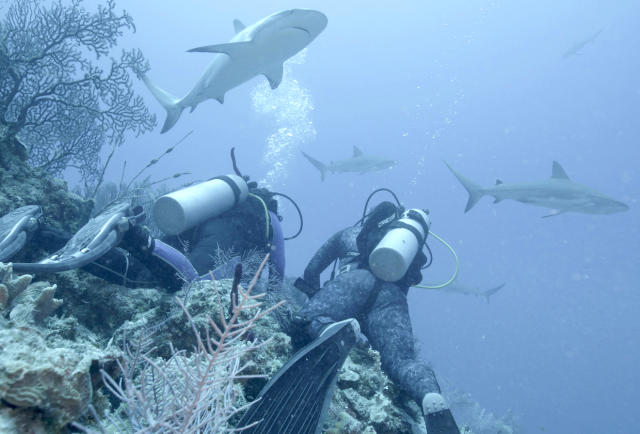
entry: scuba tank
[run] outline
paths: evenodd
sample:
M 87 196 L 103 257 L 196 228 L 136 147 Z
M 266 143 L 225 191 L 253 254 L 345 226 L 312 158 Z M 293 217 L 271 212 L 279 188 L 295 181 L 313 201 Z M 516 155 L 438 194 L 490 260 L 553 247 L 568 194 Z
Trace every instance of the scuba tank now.
M 240 176 L 231 174 L 222 176 L 181 189 L 158 198 L 153 205 L 153 217 L 159 229 L 169 235 L 176 235 L 206 220 L 221 214 L 229 210 L 246 199 L 249 193 L 247 182 Z
M 428 213 L 420 209 L 410 209 L 402 213 L 399 219 L 389 223 L 389 229 L 371 252 L 368 258 L 369 268 L 376 277 L 388 282 L 396 282 L 404 277 L 417 254 L 421 250 L 429 231 L 430 223 Z

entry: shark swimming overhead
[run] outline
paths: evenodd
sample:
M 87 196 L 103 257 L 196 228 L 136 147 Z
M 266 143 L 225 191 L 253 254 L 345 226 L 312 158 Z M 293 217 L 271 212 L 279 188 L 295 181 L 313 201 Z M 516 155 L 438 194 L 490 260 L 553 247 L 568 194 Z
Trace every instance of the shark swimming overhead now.
M 193 52 L 217 53 L 217 55 L 193 88 L 182 98 L 176 98 L 152 83 L 148 77 L 143 76 L 143 80 L 151 92 L 167 111 L 167 116 L 161 132 L 166 132 L 175 125 L 184 109 L 189 107 L 191 112 L 202 102 L 208 99 L 214 99 L 223 104 L 225 92 L 259 75 L 265 75 L 272 89 L 277 88 L 282 79 L 284 62 L 306 47 L 310 43 L 323 31 L 327 24 L 327 17 L 320 12 L 312 10 L 292 9 L 273 14 L 247 27 L 237 20 L 233 22 L 236 34 L 228 43 L 198 47 L 188 51 Z
M 599 30 L 588 37 L 587 38 L 576 43 L 573 46 L 563 53 L 563 58 L 566 59 L 570 57 L 575 56 L 581 53 L 584 48 L 588 45 L 594 42 L 599 36 L 602 33 L 603 29 L 599 29 Z
M 463 176 L 446 163 L 449 168 L 469 193 L 469 198 L 464 212 L 468 212 L 477 202 L 480 198 L 486 195 L 493 196 L 496 203 L 505 199 L 509 199 L 533 205 L 553 209 L 553 213 L 543 217 L 548 217 L 567 212 L 573 212 L 591 214 L 611 214 L 625 211 L 629 209 L 628 205 L 587 187 L 572 181 L 558 162 L 554 161 L 552 168 L 552 176 L 548 179 L 537 182 L 514 184 L 506 184 L 499 180 L 496 181 L 496 185 L 491 187 L 483 187 Z
M 364 173 L 383 170 L 393 167 L 398 162 L 388 159 L 365 154 L 357 147 L 353 145 L 353 153 L 352 157 L 346 159 L 335 161 L 325 164 L 313 158 L 304 152 L 302 152 L 303 156 L 315 167 L 321 172 L 321 180 L 324 181 L 327 170 L 332 173 L 342 173 L 351 172 L 363 174 Z

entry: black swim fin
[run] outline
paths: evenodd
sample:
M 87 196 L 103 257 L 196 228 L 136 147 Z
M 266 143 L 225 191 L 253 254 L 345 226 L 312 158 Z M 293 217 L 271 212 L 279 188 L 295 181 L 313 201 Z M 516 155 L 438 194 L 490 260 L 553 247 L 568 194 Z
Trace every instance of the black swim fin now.
M 112 205 L 96 216 L 91 219 L 67 242 L 65 246 L 54 254 L 36 263 L 13 263 L 13 271 L 18 272 L 36 273 L 41 272 L 59 272 L 79 268 L 95 261 L 119 243 L 123 235 L 129 227 L 128 219 L 131 213 L 130 206 L 128 202 L 119 202 Z
M 320 432 L 322 422 L 330 404 L 337 379 L 338 372 L 350 351 L 356 343 L 360 333 L 357 321 L 350 319 L 329 325 L 318 338 L 295 354 L 274 376 L 261 391 L 257 400 L 243 416 L 238 425 L 239 429 L 255 423 L 257 424 L 241 432 L 254 434 L 311 434 Z
M 8 260 L 19 251 L 20 251 L 25 244 L 27 239 L 27 233 L 38 227 L 37 219 L 42 215 L 42 211 L 40 207 L 36 205 L 27 205 L 19 208 L 8 213 L 0 218 L 0 262 Z
M 440 393 L 434 392 L 425 394 L 422 403 L 423 410 L 427 432 L 429 434 L 460 434 L 460 431 L 448 406 L 444 398 Z
M 426 415 L 425 420 L 428 434 L 461 434 L 451 412 L 448 408 L 440 411 Z

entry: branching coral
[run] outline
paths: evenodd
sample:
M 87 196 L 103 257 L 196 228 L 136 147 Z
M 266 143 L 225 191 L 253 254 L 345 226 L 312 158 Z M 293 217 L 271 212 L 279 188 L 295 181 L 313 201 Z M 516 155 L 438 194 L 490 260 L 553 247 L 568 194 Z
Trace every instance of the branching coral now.
M 169 359 L 153 358 L 150 337 L 141 331 L 133 344 L 125 339 L 123 360 L 120 364 L 121 378 L 117 380 L 103 371 L 104 381 L 108 388 L 122 403 L 119 414 L 109 417 L 118 432 L 144 432 L 209 433 L 220 432 L 228 428 L 230 419 L 248 406 L 243 396 L 238 382 L 261 376 L 245 373 L 251 363 L 243 361 L 244 355 L 268 343 L 248 340 L 249 332 L 261 318 L 277 308 L 280 304 L 263 309 L 260 300 L 265 294 L 251 294 L 265 263 L 265 259 L 247 290 L 237 287 L 237 300 L 233 299 L 230 316 L 225 319 L 226 307 L 217 291 L 219 317 L 214 321 L 209 318 L 209 326 L 202 335 L 182 301 L 177 300 L 196 339 L 196 346 L 192 353 L 174 349 L 170 342 L 172 355 Z

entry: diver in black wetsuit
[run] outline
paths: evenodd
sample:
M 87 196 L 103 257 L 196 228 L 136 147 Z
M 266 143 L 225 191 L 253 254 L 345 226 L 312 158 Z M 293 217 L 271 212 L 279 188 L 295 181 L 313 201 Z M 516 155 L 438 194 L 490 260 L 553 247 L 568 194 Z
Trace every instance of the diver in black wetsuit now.
M 401 278 L 392 282 L 383 280 L 374 274 L 368 253 L 379 243 L 386 231 L 379 232 L 378 223 L 397 218 L 398 210 L 389 202 L 383 202 L 374 209 L 362 226 L 349 227 L 333 235 L 315 254 L 304 271 L 304 281 L 298 281 L 298 286 L 311 297 L 309 301 L 298 314 L 300 321 L 306 325 L 306 329 L 311 338 L 316 338 L 327 325 L 350 318 L 356 318 L 373 348 L 379 351 L 383 370 L 395 382 L 423 407 L 428 433 L 459 433 L 458 429 L 444 399 L 440 394 L 440 389 L 432 368 L 419 358 L 416 354 L 407 301 L 407 293 L 410 286 L 419 284 L 422 278 L 420 271 L 427 257 L 419 250 Z M 338 274 L 321 288 L 319 275 L 335 260 L 339 261 Z M 427 223 L 424 234 L 428 233 Z
M 131 287 L 149 286 L 149 280 L 159 281 L 171 291 L 179 290 L 186 281 L 196 280 L 199 276 L 207 278 L 210 271 L 218 279 L 232 276 L 232 271 L 225 267 L 213 271 L 215 256 L 217 252 L 235 255 L 249 253 L 263 255 L 270 254 L 268 265 L 271 276 L 280 281 L 284 276 L 285 263 L 284 252 L 284 240 L 277 210 L 277 202 L 270 191 L 258 187 L 253 183 L 249 183 L 249 193 L 244 201 L 236 204 L 230 209 L 178 234 L 165 236 L 159 240 L 153 238 L 145 227 L 136 225 L 126 232 L 118 249 L 113 249 L 97 261 L 84 267 L 86 271 L 112 282 Z
M 263 189 L 239 174 L 218 177 L 164 196 L 154 203 L 154 216 L 161 229 L 173 234 L 162 239 L 154 239 L 147 228 L 138 224 L 142 217 L 141 208 L 133 209 L 126 203 L 115 203 L 90 221 L 77 233 L 73 235 L 44 225 L 40 218 L 42 212 L 38 206 L 26 206 L 0 217 L 0 260 L 10 259 L 29 241 L 56 253 L 37 263 L 14 263 L 13 269 L 18 272 L 54 272 L 80 268 L 108 281 L 129 287 L 162 286 L 172 292 L 181 289 L 185 282 L 206 278 L 213 265 L 213 257 L 219 251 L 240 255 L 247 253 L 270 254 L 269 266 L 270 276 L 281 281 L 285 270 L 284 240 L 274 195 L 284 195 Z M 223 268 L 214 271 L 214 278 L 230 277 L 232 270 Z M 189 246 L 186 256 L 181 252 L 185 245 Z
M 306 330 L 312 341 L 291 358 L 260 392 L 259 399 L 242 418 L 238 427 L 252 426 L 246 431 L 251 434 L 284 433 L 315 433 L 321 424 L 331 397 L 339 369 L 352 347 L 357 343 L 361 329 L 375 350 L 380 352 L 383 369 L 394 381 L 422 406 L 428 434 L 459 434 L 459 430 L 445 400 L 442 396 L 433 370 L 416 355 L 407 302 L 408 288 L 421 282 L 421 269 L 428 261 L 422 250 L 429 232 L 428 211 L 413 209 L 405 211 L 389 202 L 383 202 L 361 220 L 362 225 L 347 228 L 333 235 L 314 255 L 305 270 L 303 278 L 297 280 L 295 286 L 310 297 L 308 303 L 296 314 L 294 321 Z M 321 288 L 320 273 L 335 260 L 339 261 L 339 272 Z

